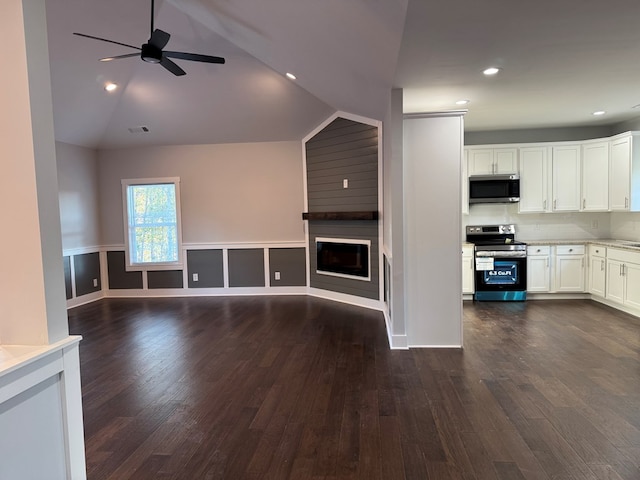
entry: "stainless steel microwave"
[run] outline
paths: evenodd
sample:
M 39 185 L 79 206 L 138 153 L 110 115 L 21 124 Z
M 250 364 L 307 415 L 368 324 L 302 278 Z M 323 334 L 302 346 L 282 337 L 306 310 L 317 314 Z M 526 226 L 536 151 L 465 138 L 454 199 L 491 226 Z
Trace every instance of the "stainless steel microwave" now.
M 469 204 L 486 203 L 512 203 L 519 202 L 520 198 L 520 179 L 518 174 L 499 174 L 495 175 L 473 175 L 469 176 Z

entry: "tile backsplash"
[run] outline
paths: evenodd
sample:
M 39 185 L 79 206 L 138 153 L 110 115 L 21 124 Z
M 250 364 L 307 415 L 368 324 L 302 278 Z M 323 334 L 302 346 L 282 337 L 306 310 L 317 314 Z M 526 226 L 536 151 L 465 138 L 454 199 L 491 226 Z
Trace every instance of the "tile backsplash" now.
M 470 206 L 469 215 L 462 215 L 463 239 L 465 234 L 463 229 L 468 225 L 483 225 L 507 223 L 512 223 L 516 225 L 516 239 L 524 241 L 552 239 L 563 240 L 568 240 L 616 238 L 633 240 L 640 239 L 640 214 L 634 213 L 588 213 L 584 212 L 562 213 L 532 214 L 518 214 L 518 204 L 477 204 Z M 627 231 L 635 232 L 636 237 L 631 237 Z M 615 231 L 611 228 L 616 225 Z

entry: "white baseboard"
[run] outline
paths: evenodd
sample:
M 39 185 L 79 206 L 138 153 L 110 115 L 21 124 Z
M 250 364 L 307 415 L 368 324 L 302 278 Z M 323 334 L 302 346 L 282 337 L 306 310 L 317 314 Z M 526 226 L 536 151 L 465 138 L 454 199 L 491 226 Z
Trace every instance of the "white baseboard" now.
M 416 344 L 417 345 L 409 345 L 408 349 L 409 348 L 428 348 L 447 349 L 463 349 L 462 345 L 427 345 L 429 344 L 424 345 L 420 345 Z
M 106 294 L 104 289 L 99 291 L 95 292 L 85 295 L 79 297 L 75 297 L 66 301 L 67 309 L 73 308 L 105 298 Z
M 273 295 L 306 295 L 307 291 L 306 287 L 232 287 L 228 288 L 199 288 L 157 289 L 110 289 L 105 291 L 105 297 L 110 298 L 142 298 L 165 297 L 192 297 L 215 296 L 232 296 Z
M 364 298 L 346 294 L 331 291 L 323 290 L 312 287 L 308 289 L 308 294 L 312 296 L 326 299 L 348 304 L 385 312 L 384 311 L 384 305 L 383 301 Z

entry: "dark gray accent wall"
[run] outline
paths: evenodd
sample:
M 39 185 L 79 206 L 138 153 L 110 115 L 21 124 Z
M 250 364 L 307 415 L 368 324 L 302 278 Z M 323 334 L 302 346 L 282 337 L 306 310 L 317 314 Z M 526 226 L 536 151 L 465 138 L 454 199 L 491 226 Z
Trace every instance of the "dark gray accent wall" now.
M 164 270 L 160 271 L 147 271 L 147 283 L 148 289 L 160 289 L 183 288 L 183 274 L 182 270 Z
M 377 221 L 351 221 L 331 222 L 315 221 L 309 223 L 310 282 L 311 287 L 373 299 L 379 299 L 379 264 L 378 225 Z M 338 277 L 316 273 L 317 268 L 316 247 L 315 241 L 317 237 L 371 240 L 371 246 L 370 252 L 371 258 L 371 280 L 368 281 Z
M 73 297 L 72 286 L 72 280 L 70 260 L 70 256 L 63 256 L 63 263 L 64 273 L 65 287 L 66 299 L 68 300 Z
M 76 292 L 76 297 L 100 291 L 101 287 L 100 272 L 100 266 L 99 253 L 88 253 L 88 254 L 74 255 L 74 269 Z M 94 287 L 94 279 L 98 283 Z
M 136 271 L 127 272 L 125 268 L 125 251 L 109 251 L 107 255 L 108 281 L 110 289 L 143 289 L 142 272 Z
M 560 141 L 578 141 L 601 138 L 610 136 L 614 134 L 612 126 L 596 126 L 592 127 L 575 127 L 553 128 L 526 129 L 464 132 L 464 146 L 477 145 L 520 143 L 551 142 Z
M 378 131 L 377 127 L 341 118 L 337 118 L 305 144 L 306 156 L 308 202 L 308 212 L 378 211 Z M 379 299 L 378 221 L 309 221 L 310 287 L 343 293 L 371 299 Z M 367 281 L 316 274 L 316 237 L 371 240 L 371 280 Z M 348 180 L 348 189 L 343 187 L 344 178 Z
M 270 285 L 274 287 L 281 286 L 306 286 L 306 248 L 271 248 L 269 252 Z M 275 272 L 279 272 L 280 276 L 279 281 L 275 277 Z
M 188 288 L 220 288 L 224 287 L 223 251 L 219 249 L 207 249 L 205 250 L 191 250 L 187 251 Z M 193 281 L 193 274 L 198 274 L 198 281 Z
M 306 143 L 308 212 L 347 211 L 378 211 L 378 132 L 377 127 L 363 124 L 341 118 L 337 118 Z M 348 179 L 348 188 L 343 187 L 344 179 Z
M 265 287 L 264 257 L 264 249 L 230 249 L 228 252 L 229 287 Z

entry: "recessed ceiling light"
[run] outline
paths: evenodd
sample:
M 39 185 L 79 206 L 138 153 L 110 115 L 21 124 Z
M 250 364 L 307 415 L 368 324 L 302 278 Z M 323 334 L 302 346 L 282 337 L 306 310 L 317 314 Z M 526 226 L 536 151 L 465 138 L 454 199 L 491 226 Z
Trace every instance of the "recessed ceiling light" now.
M 591 115 L 597 116 L 601 116 L 605 114 L 606 112 L 601 110 L 600 111 L 596 111 Z
M 457 105 L 466 105 L 471 101 L 464 99 L 463 100 L 459 100 L 454 103 Z
M 107 83 L 105 86 L 105 90 L 109 92 L 111 92 L 117 89 L 117 84 L 113 83 Z
M 289 79 L 294 80 L 296 80 L 297 77 L 294 74 L 287 72 L 286 75 Z
M 500 68 L 496 67 L 490 67 L 486 69 L 483 72 L 484 75 L 491 76 L 497 74 L 500 70 Z

